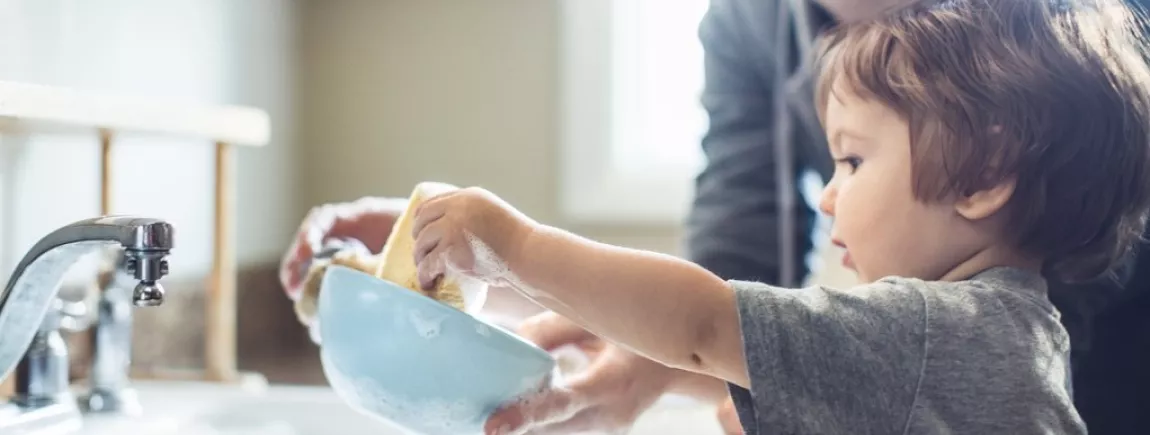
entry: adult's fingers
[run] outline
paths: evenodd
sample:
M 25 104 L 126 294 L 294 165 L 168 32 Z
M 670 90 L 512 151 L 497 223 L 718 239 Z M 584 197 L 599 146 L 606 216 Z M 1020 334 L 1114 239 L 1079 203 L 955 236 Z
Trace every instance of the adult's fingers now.
M 549 424 L 540 428 L 532 429 L 526 432 L 530 435 L 570 435 L 574 434 L 595 433 L 607 435 L 626 435 L 631 425 L 623 424 L 616 420 L 613 413 L 600 406 L 593 406 L 582 410 L 569 419 Z
M 302 221 L 290 246 L 281 261 L 279 276 L 282 285 L 291 298 L 296 298 L 307 272 L 303 266 L 310 262 L 315 253 L 332 239 L 354 239 L 360 241 L 372 252 L 379 252 L 385 243 L 395 222 L 408 203 L 406 198 L 364 197 L 352 202 L 326 204 L 314 207 Z
M 406 200 L 398 200 L 391 198 L 367 198 L 337 207 L 333 212 L 335 217 L 323 233 L 317 246 L 321 246 L 331 239 L 345 238 L 360 240 L 372 253 L 381 251 L 389 236 L 396 221 L 406 205 Z
M 744 431 L 735 408 L 732 400 L 728 398 L 721 403 L 717 411 L 717 415 L 722 429 L 726 435 L 744 435 Z
M 579 393 L 567 388 L 558 388 L 545 391 L 517 402 L 512 403 L 495 412 L 487 421 L 484 428 L 485 434 L 490 435 L 499 435 L 522 434 L 553 422 L 558 422 L 568 420 L 584 408 L 583 401 L 576 399 Z
M 335 218 L 334 205 L 322 205 L 311 210 L 301 223 L 290 246 L 281 262 L 279 274 L 280 280 L 285 290 L 293 300 L 297 297 L 306 272 L 301 266 L 312 258 L 316 251 L 322 244 L 322 240 L 332 225 Z

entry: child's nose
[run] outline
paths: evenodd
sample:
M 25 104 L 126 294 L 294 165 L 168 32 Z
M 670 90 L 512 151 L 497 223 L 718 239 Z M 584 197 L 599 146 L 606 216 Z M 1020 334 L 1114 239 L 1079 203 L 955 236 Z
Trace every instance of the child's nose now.
M 831 217 L 835 216 L 834 204 L 835 204 L 837 196 L 837 186 L 832 182 L 825 187 L 820 198 L 819 207 L 820 211 Z

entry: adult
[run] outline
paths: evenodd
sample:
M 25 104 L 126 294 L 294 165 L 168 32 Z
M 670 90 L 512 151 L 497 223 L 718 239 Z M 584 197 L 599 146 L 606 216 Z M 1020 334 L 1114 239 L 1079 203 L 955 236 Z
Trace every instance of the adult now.
M 796 286 L 809 271 L 803 260 L 813 248 L 814 211 L 800 197 L 799 176 L 810 171 L 828 180 L 833 167 L 813 105 L 812 76 L 806 61 L 817 32 L 836 22 L 867 19 L 910 3 L 905 0 L 713 0 L 698 32 L 705 51 L 706 84 L 702 100 L 711 121 L 702 144 L 708 163 L 697 179 L 696 197 L 688 221 L 687 256 L 722 277 Z M 680 376 L 674 370 L 601 340 L 562 318 L 548 312 L 525 321 L 519 332 L 546 349 L 576 344 L 592 355 L 591 365 L 561 387 L 534 400 L 502 410 L 493 417 L 491 426 L 558 434 L 626 428 L 664 393 L 677 392 L 716 401 L 727 399 L 720 409 L 720 419 L 728 433 L 741 432 L 724 383 L 700 375 Z M 1150 284 L 1150 265 L 1130 279 L 1132 266 L 1123 275 L 1075 286 L 1051 283 L 1051 296 L 1071 336 L 1076 403 L 1092 433 L 1150 433 L 1145 413 L 1136 408 L 1150 402 L 1150 374 L 1133 372 L 1138 356 L 1145 362 L 1149 339 L 1135 336 L 1137 328 L 1150 332 L 1134 304 L 1150 305 L 1150 292 L 1138 291 Z M 363 240 L 373 251 L 379 251 L 404 201 L 367 197 L 354 203 L 328 205 L 316 209 L 305 221 L 296 242 L 287 255 L 281 277 L 290 294 L 294 294 L 301 278 L 295 268 L 326 238 L 351 237 Z M 1099 339 L 1092 342 L 1092 318 L 1106 309 L 1115 313 L 1101 315 Z M 1115 364 L 1123 364 L 1127 371 L 1115 370 Z M 736 387 L 730 394 L 747 394 Z M 1148 254 L 1138 260 L 1149 264 Z

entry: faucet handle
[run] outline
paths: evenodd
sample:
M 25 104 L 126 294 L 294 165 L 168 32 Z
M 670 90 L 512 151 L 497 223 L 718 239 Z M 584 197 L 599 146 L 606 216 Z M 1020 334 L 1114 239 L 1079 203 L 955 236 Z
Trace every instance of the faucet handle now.
M 74 332 L 82 331 L 88 329 L 93 322 L 87 304 L 81 301 L 65 301 L 61 299 L 56 299 L 59 301 L 60 325 L 61 329 Z
M 41 324 L 41 331 L 51 331 L 60 329 L 73 332 L 82 331 L 90 327 L 93 322 L 88 313 L 87 305 L 83 302 L 71 301 L 66 301 L 59 298 L 55 298 L 52 303 Z

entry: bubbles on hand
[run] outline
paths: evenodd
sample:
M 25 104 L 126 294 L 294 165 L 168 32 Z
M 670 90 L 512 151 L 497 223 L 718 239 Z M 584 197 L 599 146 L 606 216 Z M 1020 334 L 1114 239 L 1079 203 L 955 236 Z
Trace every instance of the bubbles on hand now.
M 512 274 L 506 262 L 499 258 L 497 254 L 487 244 L 471 233 L 465 233 L 465 236 L 474 258 L 473 273 L 480 277 L 505 278 Z
M 510 287 L 529 294 L 539 293 L 533 291 L 518 277 L 510 269 L 506 261 L 500 258 L 490 246 L 471 233 L 464 233 L 474 259 L 471 274 L 491 286 L 502 287 Z

